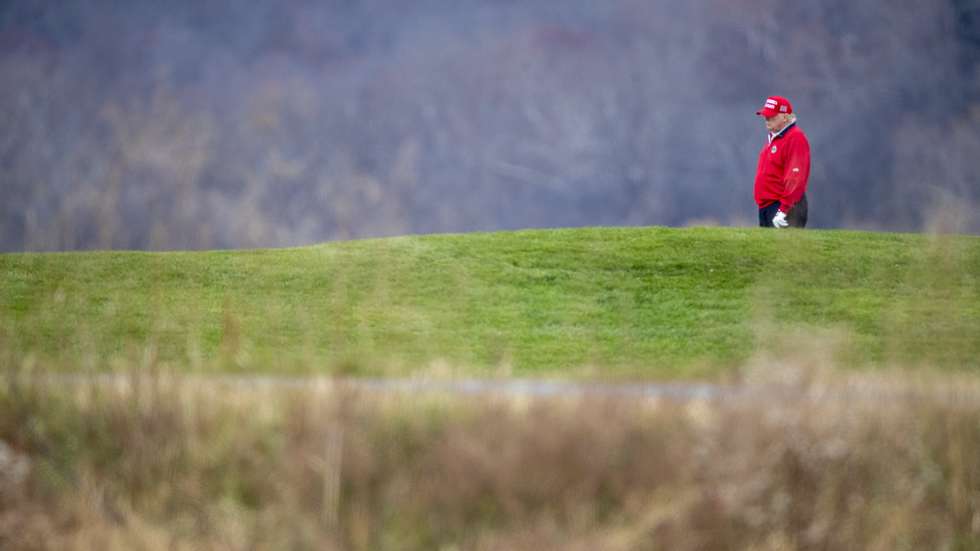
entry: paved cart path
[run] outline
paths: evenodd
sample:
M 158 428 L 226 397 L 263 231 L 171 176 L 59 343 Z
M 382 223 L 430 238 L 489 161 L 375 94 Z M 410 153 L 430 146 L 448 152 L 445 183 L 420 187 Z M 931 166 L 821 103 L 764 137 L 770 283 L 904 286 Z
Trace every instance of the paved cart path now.
M 613 382 L 549 379 L 512 378 L 488 379 L 466 378 L 345 378 L 318 376 L 282 376 L 215 374 L 135 373 L 124 374 L 48 374 L 28 378 L 49 384 L 71 386 L 106 385 L 125 390 L 157 383 L 207 391 L 225 389 L 247 391 L 305 390 L 320 392 L 342 390 L 373 395 L 416 395 L 439 394 L 456 396 L 530 398 L 612 398 L 687 401 L 742 399 L 772 401 L 780 398 L 848 400 L 856 399 L 888 402 L 941 395 L 952 401 L 980 401 L 980 381 L 975 379 L 951 378 L 948 382 L 935 379 L 924 385 L 913 381 L 854 378 L 831 383 L 807 381 L 789 374 L 787 378 L 736 384 L 693 382 Z
M 272 376 L 262 375 L 193 374 L 189 375 L 163 376 L 159 380 L 178 381 L 189 386 L 212 385 L 243 390 L 307 389 L 316 390 L 344 389 L 374 394 L 416 394 L 495 395 L 519 397 L 604 397 L 657 398 L 680 400 L 711 399 L 735 392 L 735 387 L 705 383 L 683 382 L 608 382 L 511 378 L 505 379 L 445 378 L 337 378 L 314 376 Z M 113 374 L 50 374 L 41 378 L 50 383 L 74 386 L 92 383 L 123 386 L 153 381 L 155 375 Z

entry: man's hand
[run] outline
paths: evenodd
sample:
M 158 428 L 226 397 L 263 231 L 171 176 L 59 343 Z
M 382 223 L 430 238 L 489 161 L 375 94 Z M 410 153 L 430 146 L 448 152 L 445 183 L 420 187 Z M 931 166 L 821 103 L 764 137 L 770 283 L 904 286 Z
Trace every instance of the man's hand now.
M 790 225 L 786 219 L 786 213 L 779 210 L 772 220 L 773 226 L 779 229 L 786 228 Z

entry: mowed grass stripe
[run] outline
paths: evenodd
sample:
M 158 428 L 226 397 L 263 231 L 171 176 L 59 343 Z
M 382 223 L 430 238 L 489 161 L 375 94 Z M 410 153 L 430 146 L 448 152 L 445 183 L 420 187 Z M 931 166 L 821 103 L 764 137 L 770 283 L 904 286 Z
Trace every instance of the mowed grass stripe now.
M 114 361 L 162 361 L 180 369 L 213 369 L 276 372 L 418 372 L 442 363 L 470 375 L 507 370 L 521 374 L 598 373 L 681 377 L 724 374 L 764 348 L 792 354 L 792 344 L 780 342 L 783 334 L 821 335 L 829 329 L 849 336 L 836 358 L 847 365 L 919 364 L 956 369 L 976 368 L 980 351 L 980 240 L 976 238 L 837 231 L 775 231 L 723 228 L 587 228 L 404 237 L 333 243 L 301 248 L 239 251 L 34 253 L 0 255 L 0 333 L 7 363 L 22 363 L 28 358 L 70 369 L 111 367 Z

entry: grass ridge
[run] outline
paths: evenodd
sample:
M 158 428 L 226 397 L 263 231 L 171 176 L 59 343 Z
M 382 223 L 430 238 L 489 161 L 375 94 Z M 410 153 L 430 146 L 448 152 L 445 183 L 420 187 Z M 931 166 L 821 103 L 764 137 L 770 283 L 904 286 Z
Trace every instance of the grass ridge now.
M 145 355 L 179 369 L 214 369 L 283 372 L 415 373 L 449 365 L 472 374 L 626 373 L 663 377 L 714 376 L 741 365 L 760 348 L 793 351 L 783 335 L 840 331 L 849 335 L 836 360 L 845 365 L 917 364 L 973 369 L 980 353 L 980 238 L 831 230 L 776 232 L 752 228 L 584 228 L 396 237 L 320 244 L 306 247 L 231 251 L 23 253 L 0 255 L 0 338 L 7 362 L 41 361 L 71 369 L 87 364 L 98 370 Z

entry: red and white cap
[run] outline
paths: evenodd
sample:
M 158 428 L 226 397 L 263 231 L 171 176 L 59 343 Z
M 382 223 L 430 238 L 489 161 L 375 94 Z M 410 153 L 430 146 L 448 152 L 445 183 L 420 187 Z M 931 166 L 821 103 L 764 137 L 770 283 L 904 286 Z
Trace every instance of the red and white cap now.
M 764 106 L 755 114 L 768 118 L 781 113 L 786 114 L 794 113 L 791 103 L 786 98 L 779 96 L 771 96 L 766 99 Z

